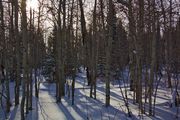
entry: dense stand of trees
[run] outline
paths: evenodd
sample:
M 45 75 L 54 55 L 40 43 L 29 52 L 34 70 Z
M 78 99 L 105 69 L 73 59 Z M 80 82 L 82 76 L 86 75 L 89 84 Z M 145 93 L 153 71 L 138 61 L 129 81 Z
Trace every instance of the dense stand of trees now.
M 6 103 L 6 112 L 10 112 L 11 103 L 9 89 L 9 81 L 15 80 L 15 105 L 21 105 L 21 119 L 25 119 L 25 113 L 32 109 L 33 85 L 35 90 L 35 96 L 39 98 L 39 88 L 41 80 L 40 74 L 47 68 L 47 63 L 48 58 L 51 62 L 48 68 L 49 72 L 44 72 L 44 75 L 50 75 L 49 79 L 56 83 L 56 98 L 57 102 L 61 102 L 61 98 L 66 95 L 64 85 L 70 83 L 65 79 L 68 77 L 72 78 L 71 89 L 72 106 L 74 103 L 74 92 L 76 73 L 82 65 L 86 70 L 87 82 L 90 87 L 90 97 L 96 99 L 96 79 L 101 76 L 105 81 L 105 98 L 105 105 L 110 106 L 110 82 L 121 72 L 128 68 L 129 70 L 129 81 L 125 82 L 129 84 L 130 89 L 133 93 L 133 99 L 134 103 L 138 103 L 140 113 L 144 113 L 148 111 L 149 115 L 155 115 L 155 108 L 156 94 L 160 80 L 169 88 L 178 92 L 179 81 L 178 77 L 180 70 L 180 9 L 179 7 L 180 3 L 172 0 L 97 0 L 91 1 L 92 8 L 86 9 L 86 3 L 82 0 L 38 0 L 38 8 L 35 10 L 27 9 L 26 0 L 0 0 L 0 62 L 1 66 L 0 81 L 0 85 L 5 87 L 5 91 L 0 91 L 0 101 L 5 97 Z M 129 116 L 131 116 L 130 110 L 128 104 L 128 96 L 122 92 Z M 46 32 L 45 21 L 47 21 L 52 28 L 50 34 Z M 164 76 L 163 82 L 160 78 Z M 45 36 L 49 35 L 48 40 Z M 165 74 L 161 73 L 165 70 Z

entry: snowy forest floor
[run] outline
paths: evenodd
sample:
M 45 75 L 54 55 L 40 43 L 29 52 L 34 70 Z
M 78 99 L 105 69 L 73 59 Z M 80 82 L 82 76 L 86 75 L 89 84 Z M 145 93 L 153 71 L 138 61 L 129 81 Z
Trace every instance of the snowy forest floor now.
M 62 99 L 62 103 L 56 103 L 55 94 L 55 83 L 49 83 L 45 82 L 40 85 L 39 99 L 33 97 L 33 110 L 29 112 L 26 116 L 27 120 L 86 120 L 84 119 L 93 120 L 137 120 L 142 119 L 149 120 L 153 119 L 154 120 L 172 120 L 176 119 L 175 117 L 177 108 L 175 107 L 170 108 L 169 103 L 171 95 L 167 89 L 159 87 L 157 96 L 155 117 L 148 117 L 148 115 L 139 116 L 138 104 L 133 104 L 132 96 L 130 90 L 128 93 L 129 103 L 130 109 L 132 113 L 132 118 L 127 117 L 127 111 L 123 101 L 119 86 L 111 84 L 111 106 L 105 108 L 105 83 L 99 80 L 97 82 L 97 99 L 90 98 L 89 95 L 90 91 L 90 87 L 86 85 L 85 73 L 78 73 L 76 78 L 75 89 L 75 105 L 71 106 L 71 100 L 66 96 Z M 20 120 L 20 106 L 15 107 L 11 107 L 11 111 L 8 116 L 8 119 L 13 120 Z M 11 97 L 14 98 L 13 94 L 14 94 L 13 90 L 14 82 L 10 82 L 11 92 Z M 4 120 L 4 113 L 1 107 L 0 112 L 0 120 Z M 11 102 L 14 104 L 14 100 L 12 98 Z M 180 118 L 180 112 L 179 115 Z

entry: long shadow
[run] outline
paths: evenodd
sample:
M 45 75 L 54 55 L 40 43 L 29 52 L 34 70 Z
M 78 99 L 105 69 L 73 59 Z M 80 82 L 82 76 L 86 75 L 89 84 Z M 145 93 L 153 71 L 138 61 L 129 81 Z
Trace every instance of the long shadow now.
M 176 113 L 176 109 L 174 108 L 170 108 L 167 106 L 159 106 L 159 105 L 155 107 L 155 116 L 151 117 L 153 119 L 154 118 L 158 120 L 165 120 L 163 119 L 170 120 L 174 120 L 175 118 Z M 146 103 L 145 108 L 146 106 L 146 110 L 148 110 L 148 106 L 149 107 Z M 146 112 L 147 117 L 148 115 L 148 113 Z M 162 104 L 164 104 L 163 102 Z M 180 115 L 179 116 L 180 118 Z
M 164 108 L 161 106 L 163 106 L 167 103 L 163 103 L 159 104 L 156 104 L 155 111 L 155 113 L 159 113 L 154 117 L 152 117 L 158 119 L 156 120 L 161 120 L 165 118 L 170 119 L 172 119 L 172 116 L 175 116 L 175 110 L 171 109 Z M 123 100 L 121 96 L 116 93 L 112 91 L 111 92 L 111 98 L 113 97 L 118 99 L 119 100 Z M 99 86 L 95 87 L 97 88 L 97 91 L 101 91 L 102 95 L 104 93 L 105 96 L 105 88 L 101 87 L 97 87 Z M 82 85 L 83 84 L 84 84 L 82 81 L 83 78 L 78 76 L 78 79 L 75 81 Z M 133 99 L 129 99 L 131 98 L 127 99 L 130 101 L 128 102 L 134 105 L 133 103 Z M 157 96 L 157 98 L 163 99 L 165 100 L 169 100 L 160 96 Z M 149 105 L 146 105 L 146 109 L 148 106 Z M 148 110 L 147 108 L 146 110 Z
M 81 89 L 75 89 L 75 96 L 77 96 L 77 98 L 75 98 L 75 105 L 71 106 L 74 111 L 82 118 L 84 119 L 88 119 L 92 117 L 96 119 L 102 119 L 100 118 L 104 116 L 113 119 L 115 117 L 121 116 L 122 119 L 122 115 L 126 117 L 127 117 L 125 113 L 122 111 L 111 106 L 107 107 L 105 107 L 104 103 L 101 101 L 97 99 L 96 100 L 86 96 L 83 94 Z M 73 119 L 73 117 L 69 112 L 66 107 L 62 104 L 59 104 L 59 108 L 64 112 L 66 116 L 71 117 L 68 119 Z M 55 91 L 55 88 L 53 87 L 52 86 L 49 94 L 54 98 L 54 93 L 51 93 Z M 70 104 L 70 100 L 66 99 L 66 97 L 65 96 L 65 101 L 69 103 L 67 104 Z M 137 119 L 135 116 L 132 118 Z M 47 84 L 46 87 L 49 87 Z M 86 101 L 83 100 L 86 99 Z M 54 88 L 53 90 L 51 89 Z M 94 112 L 96 113 L 93 113 Z
M 78 99 L 75 98 L 75 105 L 71 108 L 83 118 L 85 119 L 85 118 L 89 119 L 89 117 L 92 117 L 92 115 L 88 115 L 92 113 L 94 114 L 93 115 L 97 120 L 97 118 L 102 119 L 101 117 L 106 116 L 112 119 L 119 115 L 121 116 L 121 117 L 118 118 L 122 118 L 122 114 L 123 116 L 124 114 L 126 118 L 124 119 L 127 119 L 127 115 L 125 111 L 122 111 L 112 106 L 108 107 L 105 107 L 105 104 L 101 101 L 97 99 L 96 100 L 88 97 L 82 93 L 82 89 L 79 87 L 80 88 L 75 88 L 75 97 L 76 95 Z M 76 78 L 76 82 L 82 85 L 82 86 L 85 85 L 86 82 L 85 77 L 77 76 Z M 123 98 L 119 95 L 114 92 L 111 91 L 111 98 L 113 98 L 117 100 L 123 100 Z M 49 91 L 49 93 L 55 100 L 55 93 L 51 93 L 56 91 L 54 86 L 54 90 L 50 90 L 49 84 L 44 84 Z M 62 110 L 62 108 L 66 116 L 69 116 L 69 114 L 67 114 L 69 112 L 66 107 L 67 106 L 59 106 L 60 109 Z M 96 86 L 98 91 L 99 92 L 105 96 L 105 88 Z M 139 119 L 135 116 L 131 115 L 134 116 L 131 118 L 135 119 Z M 93 113 L 95 111 L 99 111 L 101 114 L 100 116 L 98 112 Z M 66 98 L 66 102 L 68 101 Z M 71 119 L 73 118 L 71 115 Z M 86 99 L 86 101 L 83 100 Z M 87 87 L 86 89 L 88 89 Z M 97 108 L 94 108 L 95 107 Z
M 100 100 L 98 99 L 94 99 L 86 96 L 86 100 L 88 101 L 84 102 L 84 104 L 88 104 L 88 108 L 87 108 L 89 112 L 89 113 L 93 113 L 95 111 L 97 112 L 92 115 L 97 117 L 94 118 L 98 119 L 102 119 L 100 118 L 104 116 L 111 118 L 109 119 L 113 119 L 117 117 L 122 119 L 123 116 L 127 118 L 127 114 L 125 112 L 118 109 L 112 106 L 106 107 L 104 103 Z M 78 98 L 80 99 L 79 102 L 77 100 L 76 103 L 78 106 L 80 103 L 81 107 L 81 108 L 85 108 L 87 106 L 82 104 L 82 100 L 81 100 L 84 96 L 85 98 L 85 96 L 82 91 L 78 90 L 76 90 L 78 96 L 79 96 Z M 137 119 L 135 116 L 132 116 L 132 118 Z M 99 116 L 99 113 L 102 114 L 104 114 Z
M 116 101 L 120 99 L 121 101 L 122 99 L 122 97 L 117 94 L 113 92 L 111 92 L 111 99 L 117 100 Z M 103 102 L 97 99 L 95 100 L 91 98 L 87 97 L 92 101 L 90 102 L 95 102 L 95 104 L 99 105 L 100 103 L 101 106 L 105 106 Z M 101 87 L 99 87 L 97 86 L 97 91 L 105 96 L 105 91 L 104 93 L 105 89 Z M 125 114 L 125 112 L 121 111 L 120 110 L 115 108 L 112 106 L 111 107 L 110 105 L 111 109 L 115 109 L 111 111 L 119 111 L 117 113 L 121 114 Z M 82 85 L 83 84 L 84 86 L 84 82 L 80 76 L 80 81 L 78 76 L 78 80 L 77 78 L 76 82 Z M 80 93 L 77 95 L 82 94 L 80 90 L 79 91 L 78 93 Z M 136 118 L 134 117 L 134 119 L 138 119 Z
M 75 118 L 71 115 L 66 107 L 63 103 L 64 101 L 61 103 L 56 103 L 60 110 L 62 110 L 62 111 L 68 120 L 74 120 L 77 118 Z M 55 92 L 54 94 L 55 90 L 55 85 L 53 83 L 52 85 L 50 84 L 43 84 L 48 90 L 48 94 L 51 95 L 54 100 L 55 100 Z M 76 111 L 76 113 L 83 119 L 85 118 L 85 114 L 84 116 L 80 111 L 81 110 L 76 109 L 76 107 L 75 106 L 71 106 L 74 111 Z M 70 104 L 70 101 L 68 99 L 64 98 L 65 101 L 69 104 Z M 54 87 L 52 87 L 53 85 L 54 85 Z
M 64 105 L 60 103 L 61 104 L 58 104 L 59 107 L 63 112 L 68 120 L 74 120 L 76 119 L 72 117 L 74 116 L 72 116 Z
M 76 105 L 72 105 L 71 104 L 71 100 L 67 99 L 69 98 L 64 97 L 64 98 L 69 105 L 71 105 L 72 108 L 73 108 L 74 111 L 79 115 L 80 115 L 81 118 L 86 118 L 86 115 L 84 113 L 83 115 L 81 111 Z
M 156 96 L 156 100 L 157 98 L 162 99 L 168 101 L 171 99 L 159 96 Z
M 15 106 L 13 110 L 10 112 L 13 114 L 11 114 L 9 119 L 12 120 L 14 120 L 17 113 L 17 111 L 19 106 Z
M 110 97 L 115 100 L 118 100 L 121 101 L 119 100 L 123 101 L 123 100 L 122 96 L 118 94 L 112 90 L 110 90 Z M 105 91 L 106 91 L 104 87 L 100 87 L 98 86 L 100 85 L 96 86 L 96 90 L 105 96 Z M 80 78 L 79 80 L 79 75 L 77 78 L 78 78 L 76 81 L 77 82 L 82 85 L 85 84 L 81 81 L 83 81 L 81 77 Z M 130 102 L 133 106 L 134 105 L 133 100 L 134 99 L 128 98 L 129 104 Z M 121 95 L 120 91 L 119 92 Z
M 38 102 L 38 98 L 37 98 L 33 96 L 32 101 L 33 99 L 33 106 L 31 107 L 33 107 L 31 111 L 29 111 L 29 114 L 27 116 L 28 119 L 26 120 L 38 120 L 39 119 L 39 115 L 38 112 L 39 114 L 38 110 L 39 112 Z
M 3 119 L 5 119 L 6 115 L 5 111 L 4 108 L 5 110 L 4 105 L 4 101 L 0 101 L 0 120 Z M 2 102 L 2 103 L 1 104 L 1 102 Z
M 119 95 L 112 91 L 110 91 L 110 96 L 115 98 L 119 100 L 123 100 L 123 98 Z M 98 87 L 96 87 L 97 91 L 98 91 L 105 95 L 105 88 L 101 87 L 96 86 Z M 82 82 L 81 81 L 77 79 L 76 82 L 82 85 Z

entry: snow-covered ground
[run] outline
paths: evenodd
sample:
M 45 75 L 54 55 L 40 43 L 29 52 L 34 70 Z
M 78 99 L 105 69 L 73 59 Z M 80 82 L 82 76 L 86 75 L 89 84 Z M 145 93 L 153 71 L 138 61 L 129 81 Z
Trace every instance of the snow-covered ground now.
M 71 106 L 71 100 L 66 96 L 62 99 L 62 103 L 56 103 L 55 94 L 55 84 L 46 82 L 41 84 L 40 87 L 39 99 L 33 97 L 33 110 L 29 112 L 26 116 L 27 120 L 86 120 L 84 119 L 93 120 L 132 120 L 136 120 L 142 119 L 149 120 L 153 119 L 154 120 L 174 120 L 175 118 L 177 108 L 175 107 L 169 108 L 169 102 L 171 98 L 169 89 L 161 88 L 158 90 L 156 106 L 156 117 L 148 117 L 147 115 L 139 116 L 138 105 L 132 103 L 132 94 L 129 90 L 128 94 L 129 102 L 130 109 L 132 113 L 132 118 L 127 117 L 127 111 L 123 101 L 119 86 L 111 84 L 111 104 L 109 107 L 105 107 L 105 83 L 100 80 L 97 81 L 97 99 L 89 98 L 90 90 L 89 86 L 86 86 L 86 82 L 85 73 L 83 72 L 77 74 L 75 86 L 75 105 Z M 8 118 L 11 120 L 20 120 L 20 106 L 14 107 L 13 108 L 14 104 L 11 108 L 11 111 Z M 11 88 L 11 102 L 14 103 L 13 88 L 14 84 L 13 82 L 10 84 Z M 4 120 L 2 109 L 0 109 L 0 120 Z

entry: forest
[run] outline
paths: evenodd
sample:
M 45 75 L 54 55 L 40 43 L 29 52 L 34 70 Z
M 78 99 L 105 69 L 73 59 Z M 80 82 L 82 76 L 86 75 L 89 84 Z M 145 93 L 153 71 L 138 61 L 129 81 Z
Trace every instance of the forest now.
M 179 120 L 180 118 L 180 0 L 0 0 L 0 120 Z

